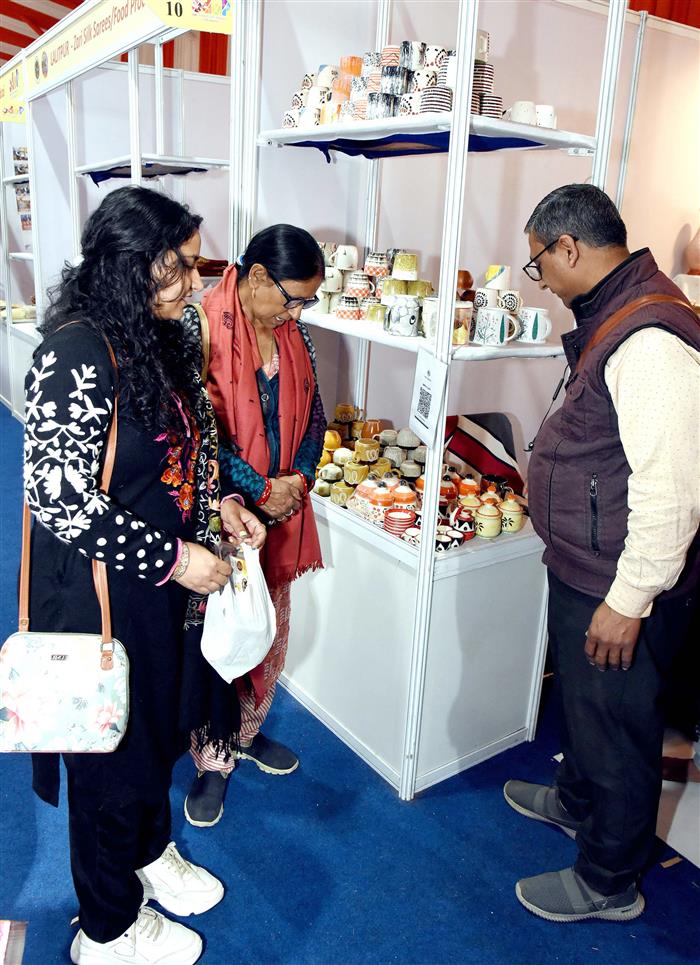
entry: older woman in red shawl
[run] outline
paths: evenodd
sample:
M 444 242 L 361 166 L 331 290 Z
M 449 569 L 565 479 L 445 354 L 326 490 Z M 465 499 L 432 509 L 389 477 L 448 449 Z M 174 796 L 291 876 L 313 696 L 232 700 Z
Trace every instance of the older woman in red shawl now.
M 260 733 L 286 656 L 289 628 L 291 582 L 307 571 L 321 567 L 322 559 L 309 493 L 323 445 L 325 419 L 317 383 L 313 345 L 304 325 L 298 321 L 302 310 L 316 304 L 316 292 L 324 276 L 324 261 L 318 245 L 307 231 L 283 223 L 261 231 L 251 241 L 238 263 L 226 270 L 221 282 L 202 300 L 203 353 L 207 370 L 207 388 L 219 423 L 222 493 L 238 493 L 269 527 L 262 565 L 277 614 L 277 634 L 265 661 L 238 682 L 242 718 L 240 757 L 252 760 L 266 773 L 288 774 L 298 766 L 297 756 L 288 748 Z M 194 826 L 209 827 L 221 818 L 226 785 L 235 762 L 218 754 L 212 745 L 199 752 L 193 744 L 192 754 L 198 771 L 185 803 L 185 817 Z M 193 322 L 192 307 L 185 321 Z

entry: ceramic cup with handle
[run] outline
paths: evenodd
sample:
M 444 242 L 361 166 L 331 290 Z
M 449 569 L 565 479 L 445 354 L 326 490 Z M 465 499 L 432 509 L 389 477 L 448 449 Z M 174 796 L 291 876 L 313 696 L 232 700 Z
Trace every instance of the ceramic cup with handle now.
M 494 308 L 498 307 L 498 298 L 499 294 L 498 290 L 491 288 L 479 288 L 475 290 L 474 301 L 474 305 L 475 309 L 478 309 L 487 307 Z
M 551 333 L 552 329 L 552 325 L 548 310 L 535 307 L 523 307 L 520 311 L 518 315 L 522 328 L 521 334 L 518 337 L 520 341 L 534 343 L 544 342 Z
M 358 251 L 357 247 L 349 245 L 338 245 L 336 249 L 333 264 L 338 268 L 344 271 L 357 269 L 358 263 Z
M 523 306 L 523 300 L 519 292 L 520 291 L 508 289 L 499 291 L 497 302 L 499 308 L 512 313 L 517 313 Z
M 473 343 L 484 345 L 502 345 L 516 338 L 521 330 L 521 326 L 515 317 L 502 309 L 481 308 L 477 311 L 474 329 Z
M 325 277 L 321 287 L 322 290 L 328 293 L 335 293 L 341 291 L 343 282 L 343 277 L 342 272 L 339 268 L 329 266 L 325 268 Z
M 345 284 L 345 294 L 353 296 L 357 298 L 366 298 L 374 293 L 375 285 L 373 281 L 363 272 L 357 271 L 352 271 Z

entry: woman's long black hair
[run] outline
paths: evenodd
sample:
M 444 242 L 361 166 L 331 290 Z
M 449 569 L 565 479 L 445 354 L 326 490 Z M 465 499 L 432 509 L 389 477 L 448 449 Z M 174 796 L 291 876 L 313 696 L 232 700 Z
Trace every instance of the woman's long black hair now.
M 117 359 L 120 399 L 125 415 L 150 430 L 167 430 L 180 422 L 173 393 L 177 393 L 193 412 L 198 391 L 194 374 L 198 350 L 194 341 L 177 321 L 158 318 L 153 311 L 158 291 L 182 278 L 185 284 L 183 261 L 165 265 L 166 252 L 178 250 L 198 229 L 202 219 L 164 194 L 131 185 L 111 192 L 87 221 L 81 238 L 82 260 L 77 266 L 64 265 L 61 282 L 49 292 L 50 304 L 39 330 L 44 338 L 69 321 L 77 320 L 108 337 Z M 153 268 L 161 269 L 155 280 Z
M 270 226 L 257 233 L 250 241 L 244 253 L 239 259 L 238 280 L 245 278 L 254 264 L 260 264 L 267 268 L 278 281 L 290 280 L 305 281 L 318 276 L 325 277 L 325 267 L 323 255 L 318 244 L 308 231 L 293 225 L 281 223 Z

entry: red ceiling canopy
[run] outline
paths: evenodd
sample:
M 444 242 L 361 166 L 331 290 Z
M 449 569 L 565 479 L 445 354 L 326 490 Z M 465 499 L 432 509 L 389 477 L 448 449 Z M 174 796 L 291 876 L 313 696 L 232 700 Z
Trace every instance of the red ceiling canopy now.
M 696 0 L 629 0 L 628 6 L 633 11 L 646 11 L 651 15 L 694 27 L 700 28 L 700 2 Z

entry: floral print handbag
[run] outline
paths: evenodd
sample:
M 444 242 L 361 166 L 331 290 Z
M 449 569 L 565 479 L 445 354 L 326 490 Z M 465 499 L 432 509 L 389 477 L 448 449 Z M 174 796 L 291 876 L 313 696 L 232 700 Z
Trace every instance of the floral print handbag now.
M 20 576 L 19 630 L 8 638 L 0 650 L 0 752 L 31 752 L 106 753 L 115 750 L 126 730 L 129 708 L 128 676 L 129 672 L 128 658 L 123 645 L 112 637 L 106 565 L 93 560 L 93 577 L 102 615 L 102 634 L 29 632 L 30 511 L 25 501 L 23 516 L 22 558 Z M 101 491 L 108 492 L 116 448 L 117 402 L 115 397 L 101 482 Z M 116 370 L 112 349 L 108 346 Z

